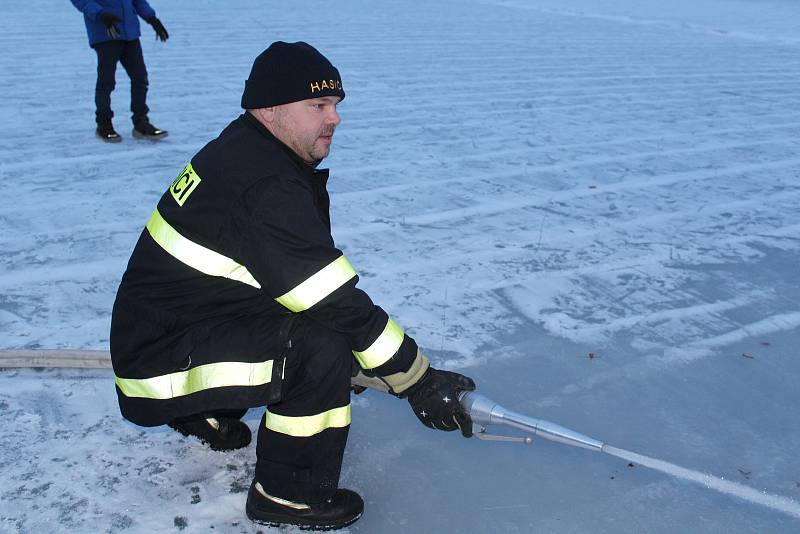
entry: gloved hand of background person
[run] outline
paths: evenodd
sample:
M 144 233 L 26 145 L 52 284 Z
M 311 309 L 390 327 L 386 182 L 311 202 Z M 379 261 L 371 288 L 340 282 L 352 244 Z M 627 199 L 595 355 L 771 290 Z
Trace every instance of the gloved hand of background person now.
M 169 37 L 169 35 L 166 29 L 161 22 L 157 17 L 153 16 L 146 20 L 153 28 L 156 34 L 157 38 L 163 42 L 166 42 Z
M 123 21 L 122 19 L 112 13 L 103 11 L 104 12 L 100 12 L 99 17 L 101 21 L 107 28 L 107 33 L 112 39 L 116 39 L 120 37 L 119 31 L 115 23 Z
M 476 388 L 473 380 L 463 375 L 452 372 L 430 368 L 424 377 L 407 392 L 407 398 L 418 419 L 427 427 L 447 431 L 460 429 L 464 437 L 472 437 L 472 423 L 468 415 L 458 400 L 458 394 L 463 391 L 472 391 Z

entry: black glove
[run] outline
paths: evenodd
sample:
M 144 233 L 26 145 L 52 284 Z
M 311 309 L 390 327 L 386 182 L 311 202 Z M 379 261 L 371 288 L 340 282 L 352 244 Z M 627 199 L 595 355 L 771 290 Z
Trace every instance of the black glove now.
M 120 35 L 119 31 L 115 24 L 122 21 L 122 19 L 112 13 L 103 11 L 99 15 L 101 22 L 107 27 L 107 34 L 113 39 L 118 39 Z
M 472 423 L 469 416 L 461 405 L 458 399 L 458 394 L 463 391 L 472 391 L 476 388 L 473 380 L 463 375 L 452 372 L 430 368 L 423 378 L 407 392 L 409 402 L 419 420 L 427 427 L 447 431 L 460 429 L 464 437 L 472 437 Z
M 157 38 L 163 42 L 166 42 L 169 37 L 169 35 L 166 29 L 161 22 L 157 17 L 153 16 L 146 20 L 153 28 L 156 34 Z

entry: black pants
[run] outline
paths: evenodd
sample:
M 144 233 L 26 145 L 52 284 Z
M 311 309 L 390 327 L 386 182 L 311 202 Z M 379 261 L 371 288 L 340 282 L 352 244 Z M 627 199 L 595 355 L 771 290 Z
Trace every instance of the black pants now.
M 326 500 L 337 489 L 343 456 L 349 429 L 350 383 L 353 356 L 346 338 L 303 318 L 291 334 L 292 347 L 288 352 L 281 400 L 269 406 L 261 421 L 257 441 L 257 460 L 255 478 L 270 495 L 294 501 L 316 503 Z M 270 422 L 274 418 L 291 421 L 311 421 L 311 427 L 301 435 L 295 435 Z M 342 417 L 346 410 L 346 425 Z
M 206 329 L 204 338 L 178 366 L 180 370 L 200 367 L 217 362 L 261 362 L 273 359 L 272 380 L 263 387 L 216 387 L 166 400 L 125 398 L 125 417 L 160 425 L 162 419 L 168 420 L 201 414 L 206 418 L 225 409 L 233 417 L 233 409 L 243 415 L 246 408 L 267 406 L 260 422 L 257 437 L 255 478 L 270 495 L 298 502 L 317 503 L 326 500 L 337 488 L 349 429 L 350 411 L 350 378 L 354 357 L 345 338 L 301 315 L 292 318 L 258 315 L 253 315 L 230 320 Z
M 148 78 L 139 39 L 131 41 L 114 40 L 96 44 L 94 48 L 98 56 L 97 79 L 95 96 L 96 110 L 96 120 L 98 124 L 111 121 L 114 114 L 111 108 L 111 93 L 115 87 L 115 77 L 117 61 L 121 63 L 130 78 L 131 84 L 131 105 L 132 119 L 135 124 L 138 120 L 147 116 L 149 109 L 146 104 L 146 98 L 148 86 Z

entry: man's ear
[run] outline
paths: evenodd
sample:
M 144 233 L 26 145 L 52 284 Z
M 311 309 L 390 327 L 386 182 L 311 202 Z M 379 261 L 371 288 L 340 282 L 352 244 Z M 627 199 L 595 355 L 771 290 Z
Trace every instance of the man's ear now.
M 269 124 L 271 125 L 274 120 L 275 112 L 275 106 L 271 107 L 259 108 L 250 110 L 259 120 L 261 123 L 266 125 Z

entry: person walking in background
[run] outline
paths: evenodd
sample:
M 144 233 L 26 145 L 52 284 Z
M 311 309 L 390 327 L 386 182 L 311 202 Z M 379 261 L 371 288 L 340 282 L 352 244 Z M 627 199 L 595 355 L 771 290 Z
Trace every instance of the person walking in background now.
M 112 123 L 111 94 L 115 86 L 115 75 L 117 62 L 121 63 L 130 78 L 131 86 L 131 107 L 134 137 L 155 140 L 166 137 L 168 132 L 154 127 L 150 122 L 148 116 L 149 109 L 146 103 L 148 79 L 140 42 L 140 28 L 138 17 L 142 18 L 152 26 L 158 39 L 165 43 L 170 36 L 146 0 L 71 0 L 74 6 L 83 13 L 90 46 L 96 51 L 98 60 L 96 89 L 95 93 L 97 136 L 107 142 L 121 142 L 121 136 L 115 131 Z

